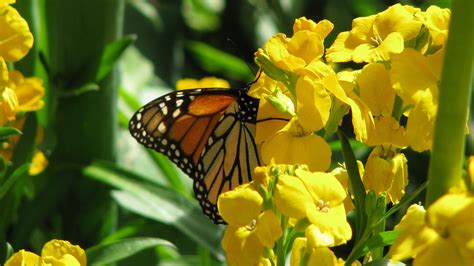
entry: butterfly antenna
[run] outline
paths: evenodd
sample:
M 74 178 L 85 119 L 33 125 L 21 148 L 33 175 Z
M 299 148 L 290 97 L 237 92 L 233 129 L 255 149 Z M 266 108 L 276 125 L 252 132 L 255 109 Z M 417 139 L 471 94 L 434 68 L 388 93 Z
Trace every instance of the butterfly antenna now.
M 251 82 L 248 84 L 246 85 L 249 87 L 257 82 L 259 78 L 260 78 L 263 71 L 263 68 L 259 68 L 257 77 Z

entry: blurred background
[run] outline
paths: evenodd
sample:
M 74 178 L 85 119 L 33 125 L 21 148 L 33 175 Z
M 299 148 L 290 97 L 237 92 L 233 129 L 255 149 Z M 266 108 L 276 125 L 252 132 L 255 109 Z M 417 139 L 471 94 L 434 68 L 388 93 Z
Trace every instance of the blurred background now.
M 242 87 L 254 79 L 257 68 L 253 61 L 253 53 L 272 35 L 279 32 L 291 35 L 294 18 L 305 16 L 315 21 L 329 19 L 335 26 L 324 45 L 328 48 L 339 32 L 349 30 L 353 18 L 374 14 L 398 2 L 424 8 L 432 4 L 448 8 L 451 1 L 307 0 L 162 0 L 82 0 L 72 1 L 50 0 L 19 0 L 14 6 L 28 22 L 35 38 L 35 46 L 26 58 L 14 65 L 27 76 L 37 76 L 43 80 L 46 92 L 44 109 L 27 115 L 21 139 L 8 169 L 9 173 L 31 159 L 32 150 L 37 146 L 47 156 L 48 166 L 40 175 L 23 177 L 1 203 L 1 224 L 5 239 L 16 250 L 23 248 L 39 252 L 43 244 L 53 238 L 64 239 L 87 249 L 89 259 L 98 263 L 124 265 L 225 265 L 224 258 L 220 243 L 224 227 L 214 225 L 203 215 L 192 193 L 191 180 L 160 154 L 141 147 L 130 135 L 127 128 L 129 118 L 141 105 L 174 89 L 176 81 L 182 78 L 200 78 L 211 75 L 227 80 L 235 87 Z M 407 150 L 406 154 L 409 164 L 410 191 L 425 180 L 429 155 L 416 153 Z M 368 147 L 352 142 L 358 159 L 364 160 L 370 151 Z M 342 162 L 338 141 L 332 140 L 333 166 Z M 469 141 L 467 154 L 473 150 Z M 387 225 L 391 226 L 400 218 L 396 218 Z M 345 248 L 338 250 L 344 257 Z M 344 123 L 343 127 L 350 127 L 350 123 Z

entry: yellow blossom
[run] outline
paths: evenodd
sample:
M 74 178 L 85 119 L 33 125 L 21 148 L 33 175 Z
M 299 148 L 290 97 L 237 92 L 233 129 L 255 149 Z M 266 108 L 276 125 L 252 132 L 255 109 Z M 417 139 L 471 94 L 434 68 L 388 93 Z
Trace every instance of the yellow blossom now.
M 297 108 L 296 112 L 298 117 L 298 122 L 306 131 L 311 132 L 317 131 L 324 127 L 324 126 L 328 120 L 331 107 L 331 97 L 328 91 L 324 88 L 322 84 L 316 82 L 308 76 L 303 76 L 298 79 L 296 84 L 297 104 Z
M 6 62 L 14 62 L 19 60 L 24 57 L 31 48 L 33 44 L 33 36 L 30 31 L 27 23 L 14 8 L 4 3 L 0 7 L 0 55 Z M 5 1 L 9 4 L 13 1 Z
M 311 63 L 320 60 L 324 53 L 324 49 L 323 40 L 333 28 L 333 24 L 326 20 L 316 23 L 303 17 L 296 20 L 293 27 L 294 31 L 292 37 L 290 38 L 283 34 L 279 33 L 271 37 L 264 46 L 263 49 L 259 49 L 255 54 L 257 62 L 263 65 L 265 73 L 273 73 L 272 78 L 284 82 L 288 80 L 287 73 L 297 72 Z
M 286 96 L 290 97 L 289 91 L 279 82 L 272 79 L 263 72 L 260 77 L 251 87 L 249 91 L 249 95 L 255 98 L 260 98 L 259 109 L 257 115 L 257 121 L 261 121 L 256 126 L 256 133 L 255 140 L 257 144 L 261 144 L 271 136 L 284 127 L 290 119 L 292 117 L 287 113 L 281 113 L 268 101 L 268 97 L 273 94 L 275 90 L 281 90 Z
M 295 169 L 296 176 L 285 175 L 281 175 L 278 181 L 274 195 L 275 204 L 282 213 L 289 217 L 297 219 L 308 218 L 311 224 L 306 230 L 306 237 L 311 240 L 312 246 L 317 247 L 341 245 L 351 238 L 352 234 L 350 226 L 347 221 L 343 203 L 346 193 L 343 187 L 331 173 L 316 172 L 312 173 L 301 169 Z
M 4 125 L 8 121 L 13 121 L 17 113 L 20 112 L 36 111 L 42 108 L 44 105 L 42 98 L 44 94 L 44 88 L 41 81 L 34 77 L 24 78 L 22 74 L 17 71 L 9 72 L 9 77 L 7 82 L 5 82 L 2 92 L 0 104 L 2 108 L 2 112 L 0 114 L 0 125 Z M 0 81 L 0 86 L 3 84 Z
M 293 118 L 285 127 L 272 136 L 262 144 L 261 151 L 262 160 L 267 164 L 273 162 L 279 164 L 306 164 L 311 171 L 325 171 L 329 167 L 331 160 L 331 149 L 324 139 L 319 136 L 315 135 L 310 132 L 306 132 L 299 124 L 297 119 Z
M 392 67 L 390 71 L 391 82 L 397 94 L 403 101 L 405 105 L 410 105 L 414 107 L 405 113 L 408 117 L 407 127 L 406 125 L 407 142 L 413 149 L 420 152 L 426 150 L 431 149 L 432 141 L 432 133 L 437 110 L 438 94 L 438 86 L 444 50 L 441 50 L 432 55 L 424 56 L 413 49 L 407 48 L 404 52 L 392 57 Z
M 177 81 L 176 85 L 176 89 L 178 90 L 182 90 L 198 88 L 228 88 L 230 87 L 229 83 L 225 80 L 213 77 L 206 77 L 198 80 L 196 79 L 181 79 Z
M 33 156 L 32 163 L 31 161 L 31 166 L 29 170 L 29 174 L 32 175 L 36 175 L 44 171 L 48 164 L 48 161 L 44 154 L 40 150 L 36 150 Z
M 60 266 L 64 265 L 71 266 L 87 266 L 87 260 L 85 251 L 77 245 L 72 245 L 70 242 L 62 240 L 51 240 L 44 245 L 41 253 L 41 257 L 33 253 L 21 250 L 14 254 L 10 258 L 5 264 L 5 266 L 18 266 L 23 265 L 28 266 L 43 265 Z
M 35 111 L 40 110 L 44 105 L 42 98 L 44 94 L 44 88 L 40 79 L 32 77 L 25 78 L 21 72 L 17 71 L 12 71 L 14 72 L 10 72 L 9 77 L 8 87 L 13 89 L 18 99 L 18 112 L 22 112 Z
M 401 231 L 400 235 L 392 246 L 388 254 L 393 260 L 397 261 L 410 258 L 414 258 L 413 265 L 474 265 L 474 228 L 471 223 L 474 219 L 474 198 L 472 195 L 460 194 L 447 194 L 436 201 L 425 211 L 423 207 L 416 205 L 412 205 L 395 229 Z
M 228 225 L 222 240 L 222 246 L 226 253 L 227 260 L 230 265 L 252 265 L 256 264 L 260 261 L 264 247 L 273 248 L 274 243 L 282 234 L 279 221 L 275 214 L 270 210 L 263 211 L 263 199 L 255 189 L 252 182 L 240 186 L 231 191 L 222 194 L 218 200 L 218 206 L 219 212 Z M 236 212 L 235 209 L 245 209 L 245 212 Z
M 418 20 L 422 21 L 423 25 L 427 27 L 429 31 L 434 45 L 443 46 L 445 45 L 448 33 L 450 16 L 452 15 L 450 9 L 446 8 L 443 9 L 436 6 L 429 6 L 425 12 L 419 12 L 414 15 Z
M 344 260 L 338 259 L 330 249 L 326 247 L 320 247 L 316 248 L 311 246 L 307 239 L 303 237 L 299 237 L 294 240 L 290 260 L 290 266 L 310 265 L 340 266 L 344 265 Z M 351 265 L 361 265 L 357 261 Z
M 363 181 L 366 189 L 371 190 L 378 194 L 385 192 L 388 194 L 388 197 L 392 203 L 397 204 L 405 193 L 405 188 L 408 183 L 408 174 L 407 161 L 403 153 L 399 153 L 393 146 L 380 145 L 375 147 L 370 154 L 365 166 Z
M 20 250 L 14 254 L 6 261 L 5 266 L 36 266 L 40 258 L 37 254 L 30 252 L 26 251 L 22 249 L 23 250 Z
M 359 94 L 361 99 L 367 104 L 371 111 L 372 115 L 377 116 L 391 116 L 395 97 L 395 92 L 391 85 L 389 72 L 382 63 L 371 63 L 364 66 L 360 74 L 357 79 L 357 84 L 359 88 Z
M 343 32 L 339 34 L 331 47 L 327 50 L 326 59 L 331 62 L 342 62 L 353 61 L 358 63 L 365 62 L 369 62 L 386 61 L 390 59 L 390 54 L 394 54 L 402 52 L 404 48 L 404 42 L 412 39 L 416 37 L 422 25 L 420 21 L 414 19 L 414 14 L 420 11 L 410 6 L 404 6 L 397 4 L 375 15 L 353 19 L 352 30 L 348 32 Z
M 10 88 L 7 87 L 2 90 L 1 99 L 0 103 L 2 108 L 3 114 L 3 115 L 0 114 L 2 125 L 7 121 L 11 121 L 15 119 L 16 114 L 19 105 L 17 96 L 14 91 Z

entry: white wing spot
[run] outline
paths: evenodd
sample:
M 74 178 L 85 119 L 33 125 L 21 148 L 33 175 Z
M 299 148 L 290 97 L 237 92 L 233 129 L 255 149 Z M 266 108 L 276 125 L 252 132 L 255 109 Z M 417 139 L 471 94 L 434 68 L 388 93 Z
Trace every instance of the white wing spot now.
M 136 126 L 137 129 L 140 129 L 142 125 L 141 123 L 138 123 Z
M 175 118 L 180 115 L 180 109 L 176 109 L 173 113 L 173 118 Z
M 161 113 L 162 111 L 163 115 L 167 115 L 168 111 L 168 108 L 165 106 L 161 108 Z
M 161 142 L 162 145 L 167 145 L 168 143 L 167 139 L 162 139 Z
M 176 101 L 176 105 L 179 106 L 183 103 L 184 100 L 183 99 L 179 99 L 177 100 Z
M 164 123 L 160 123 L 158 126 L 158 128 L 159 132 L 164 133 L 165 133 L 166 129 L 166 127 Z

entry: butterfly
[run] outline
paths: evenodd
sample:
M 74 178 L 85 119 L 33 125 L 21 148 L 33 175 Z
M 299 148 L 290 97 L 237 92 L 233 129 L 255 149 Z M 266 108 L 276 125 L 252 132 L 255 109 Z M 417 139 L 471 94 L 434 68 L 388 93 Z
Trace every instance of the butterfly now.
M 171 92 L 148 103 L 138 110 L 132 117 L 129 123 L 129 130 L 132 136 L 141 144 L 165 155 L 185 173 L 193 179 L 193 189 L 203 211 L 215 224 L 225 224 L 217 209 L 217 200 L 220 194 L 233 189 L 237 186 L 251 181 L 253 169 L 261 164 L 258 146 L 255 142 L 255 133 L 259 100 L 248 95 L 250 84 L 244 88 L 225 89 L 217 88 L 195 89 Z

